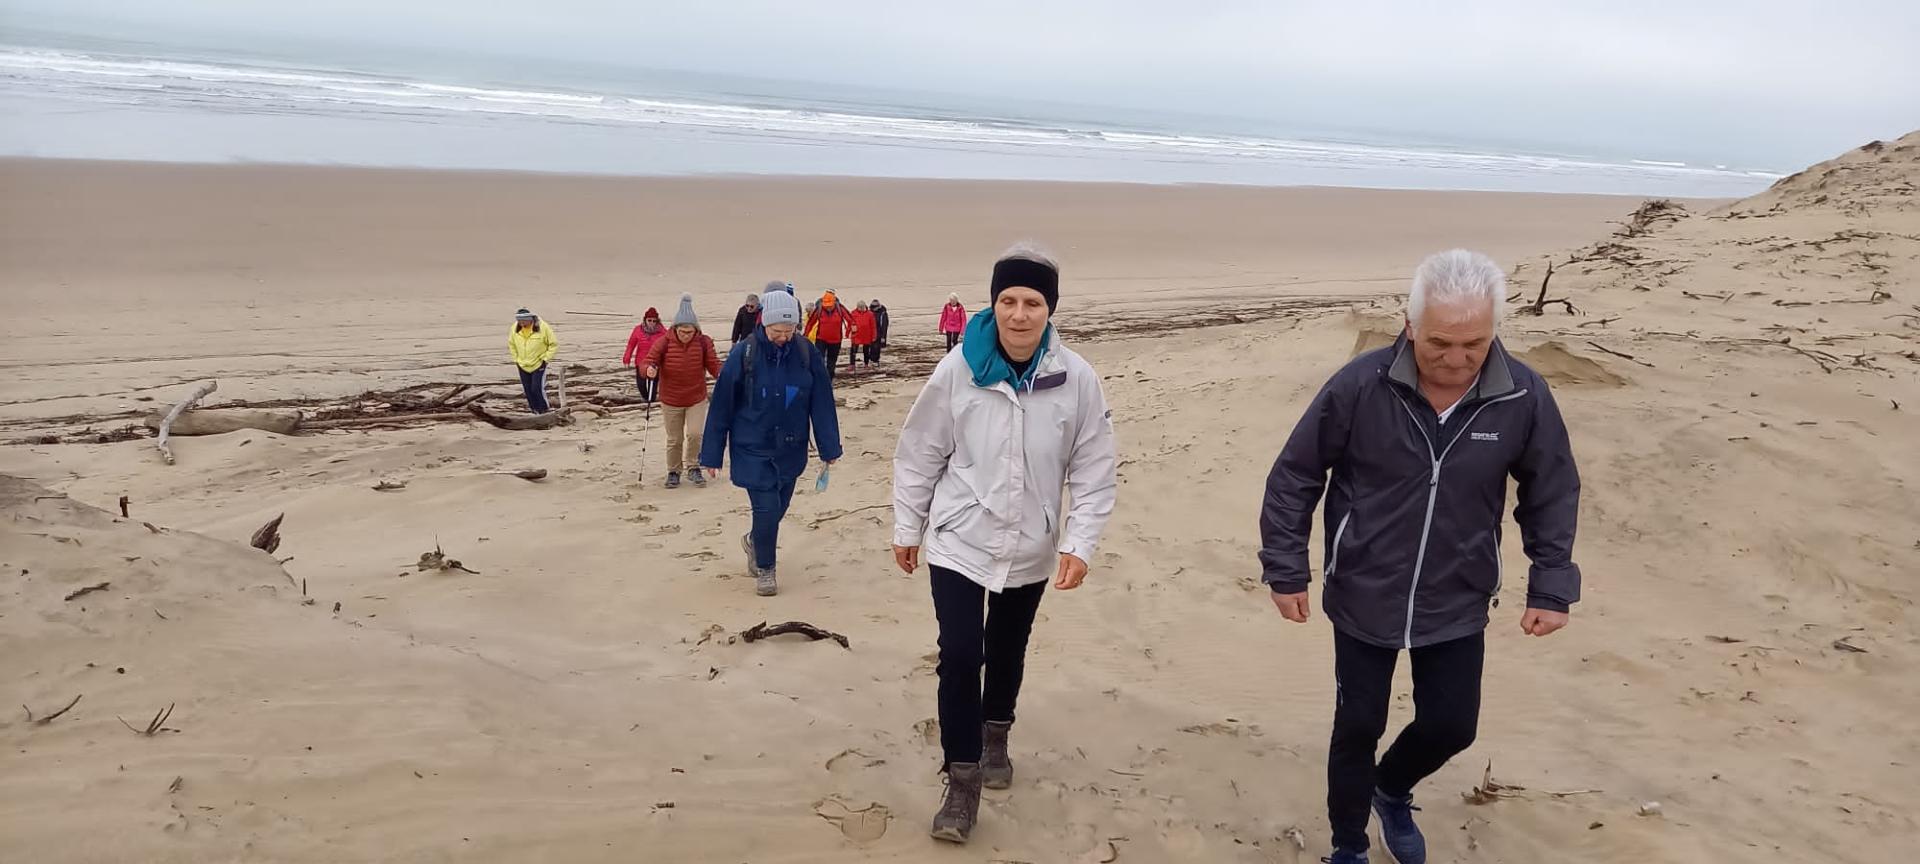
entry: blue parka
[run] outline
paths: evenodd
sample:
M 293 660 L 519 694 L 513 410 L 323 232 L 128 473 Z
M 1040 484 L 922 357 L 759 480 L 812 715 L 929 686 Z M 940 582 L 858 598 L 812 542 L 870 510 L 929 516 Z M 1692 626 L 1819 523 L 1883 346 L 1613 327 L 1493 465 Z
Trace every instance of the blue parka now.
M 820 352 L 800 337 L 781 347 L 773 344 L 762 327 L 749 338 L 731 347 L 713 390 L 699 463 L 713 469 L 723 466 L 723 455 L 730 458 L 732 484 L 748 490 L 773 490 L 800 477 L 808 463 L 810 435 L 823 461 L 836 461 L 843 454 L 831 381 Z

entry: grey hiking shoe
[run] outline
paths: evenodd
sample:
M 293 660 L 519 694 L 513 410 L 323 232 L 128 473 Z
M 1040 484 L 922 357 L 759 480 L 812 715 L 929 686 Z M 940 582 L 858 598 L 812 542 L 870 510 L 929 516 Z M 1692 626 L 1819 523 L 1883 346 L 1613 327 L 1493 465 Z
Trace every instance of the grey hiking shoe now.
M 1013 769 L 1008 750 L 1009 733 L 1012 725 L 1012 721 L 986 721 L 983 730 L 983 756 L 980 765 L 985 789 L 1009 789 L 1012 785 Z
M 777 581 L 775 568 L 760 568 L 756 566 L 752 570 L 755 581 L 755 588 L 757 596 L 766 597 L 776 596 L 777 592 Z
M 679 471 L 669 471 L 667 477 L 666 484 L 666 488 L 671 489 L 679 488 L 681 484 L 681 477 Z
M 689 478 L 693 486 L 704 488 L 707 484 L 704 470 L 696 468 L 689 473 Z
M 947 786 L 941 807 L 934 817 L 930 833 L 933 838 L 954 843 L 966 843 L 977 821 L 982 780 L 980 765 L 976 763 L 951 763 L 947 769 Z

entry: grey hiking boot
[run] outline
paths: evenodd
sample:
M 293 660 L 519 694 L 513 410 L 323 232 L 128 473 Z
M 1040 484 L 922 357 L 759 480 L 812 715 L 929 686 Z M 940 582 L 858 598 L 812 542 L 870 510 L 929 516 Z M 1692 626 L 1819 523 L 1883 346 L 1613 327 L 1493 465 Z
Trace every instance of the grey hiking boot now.
M 669 471 L 667 477 L 666 484 L 666 488 L 671 489 L 677 489 L 681 484 L 681 477 L 679 471 Z
M 941 807 L 934 817 L 930 833 L 933 838 L 954 843 L 966 843 L 977 821 L 982 780 L 980 764 L 976 763 L 951 763 L 947 769 L 947 786 Z
M 1012 721 L 986 721 L 983 730 L 983 756 L 980 765 L 985 789 L 1009 789 L 1012 785 L 1013 769 L 1008 750 L 1008 742 Z
M 771 597 L 777 594 L 777 581 L 775 568 L 760 568 L 755 566 L 752 570 L 755 581 L 756 595 L 763 597 Z
M 704 488 L 707 484 L 704 470 L 697 468 L 689 473 L 689 478 L 693 486 Z

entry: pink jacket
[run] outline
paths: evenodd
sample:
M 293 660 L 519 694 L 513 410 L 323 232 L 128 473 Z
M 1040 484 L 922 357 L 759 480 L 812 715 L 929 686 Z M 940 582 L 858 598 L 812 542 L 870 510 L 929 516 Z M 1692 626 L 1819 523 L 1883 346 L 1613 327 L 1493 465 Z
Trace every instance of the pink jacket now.
M 962 306 L 948 303 L 942 310 L 939 321 L 939 332 L 944 333 L 964 333 L 966 318 L 966 309 Z
M 635 365 L 644 361 L 653 345 L 669 331 L 664 327 L 652 333 L 646 332 L 644 323 L 635 327 L 630 336 L 622 361 L 624 365 Z

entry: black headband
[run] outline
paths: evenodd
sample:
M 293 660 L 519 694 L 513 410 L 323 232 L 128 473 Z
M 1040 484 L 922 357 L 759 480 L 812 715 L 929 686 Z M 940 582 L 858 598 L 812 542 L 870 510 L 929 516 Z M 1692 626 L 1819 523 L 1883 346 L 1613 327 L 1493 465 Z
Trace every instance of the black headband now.
M 997 261 L 993 269 L 991 285 L 991 300 L 996 303 L 1001 293 L 1009 287 L 1025 287 L 1039 292 L 1046 300 L 1050 313 L 1058 307 L 1058 272 L 1053 266 L 1029 259 L 1018 257 L 1009 257 Z

